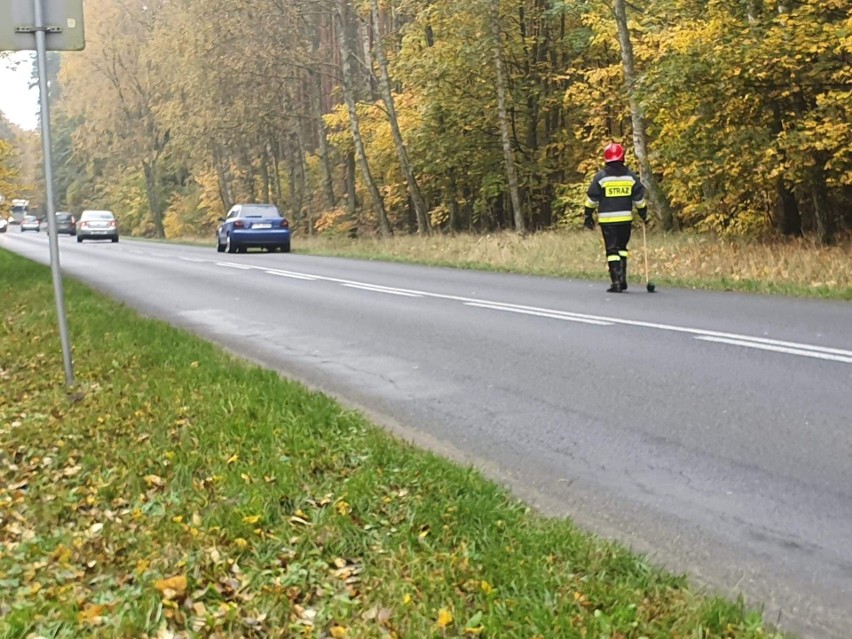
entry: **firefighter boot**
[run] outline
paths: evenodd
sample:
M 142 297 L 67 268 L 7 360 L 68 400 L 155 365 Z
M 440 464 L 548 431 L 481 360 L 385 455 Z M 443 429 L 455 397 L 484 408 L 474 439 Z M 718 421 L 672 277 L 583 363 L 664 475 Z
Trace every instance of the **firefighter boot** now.
M 621 275 L 620 280 L 622 291 L 628 291 L 627 276 L 627 257 L 621 256 Z
M 623 289 L 622 286 L 622 275 L 621 260 L 613 261 L 608 262 L 612 285 L 607 290 L 607 292 L 614 293 L 621 293 Z

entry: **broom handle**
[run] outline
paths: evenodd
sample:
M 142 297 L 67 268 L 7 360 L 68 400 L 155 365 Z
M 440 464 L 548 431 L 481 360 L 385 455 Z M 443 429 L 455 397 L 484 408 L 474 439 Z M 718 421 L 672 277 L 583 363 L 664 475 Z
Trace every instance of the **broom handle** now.
M 642 225 L 643 233 L 643 249 L 644 259 L 645 273 L 646 285 L 649 281 L 648 256 L 647 248 L 646 233 L 646 225 L 643 221 Z

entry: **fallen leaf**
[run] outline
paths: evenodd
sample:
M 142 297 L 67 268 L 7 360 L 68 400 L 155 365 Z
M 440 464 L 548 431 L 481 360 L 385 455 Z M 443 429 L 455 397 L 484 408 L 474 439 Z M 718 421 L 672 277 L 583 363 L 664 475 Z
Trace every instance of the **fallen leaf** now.
M 165 485 L 165 481 L 160 477 L 156 475 L 151 474 L 143 477 L 143 479 L 148 487 L 162 487 Z
M 454 619 L 453 614 L 448 610 L 442 607 L 438 614 L 437 623 L 438 627 L 442 629 L 447 627 L 452 623 Z
M 106 606 L 99 604 L 88 604 L 78 613 L 77 618 L 79 622 L 87 622 L 93 624 L 99 624 L 104 613 L 107 609 Z
M 187 589 L 187 577 L 184 575 L 179 575 L 156 581 L 154 585 L 157 590 L 161 592 L 166 599 L 172 599 L 176 596 L 184 594 Z

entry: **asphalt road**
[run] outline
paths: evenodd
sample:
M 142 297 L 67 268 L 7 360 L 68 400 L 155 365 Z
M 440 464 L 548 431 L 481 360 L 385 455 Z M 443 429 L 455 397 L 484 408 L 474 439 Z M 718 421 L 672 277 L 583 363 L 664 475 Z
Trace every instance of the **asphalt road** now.
M 605 281 L 585 282 L 277 253 L 219 254 L 210 248 L 127 241 L 82 244 L 60 237 L 62 270 L 150 315 L 184 327 L 353 405 L 406 439 L 479 467 L 549 515 L 568 515 L 584 527 L 619 540 L 723 594 L 743 593 L 769 620 L 806 637 L 852 637 L 852 304 L 676 290 L 647 294 L 641 282 L 622 295 L 605 294 Z M 0 236 L 0 246 L 45 263 L 49 254 L 46 236 L 13 232 Z M 86 318 L 70 317 L 72 341 L 75 326 Z

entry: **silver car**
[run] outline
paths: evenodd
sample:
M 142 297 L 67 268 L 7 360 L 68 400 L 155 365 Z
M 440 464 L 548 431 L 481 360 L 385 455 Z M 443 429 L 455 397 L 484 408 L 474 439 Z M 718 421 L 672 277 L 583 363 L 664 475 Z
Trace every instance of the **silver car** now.
M 36 216 L 32 215 L 26 215 L 21 222 L 20 228 L 20 232 L 33 231 L 40 232 L 41 225 L 40 221 Z
M 119 234 L 116 220 L 114 215 L 111 211 L 101 210 L 84 210 L 77 223 L 76 234 L 78 244 L 85 239 L 108 239 L 114 242 L 119 242 Z

